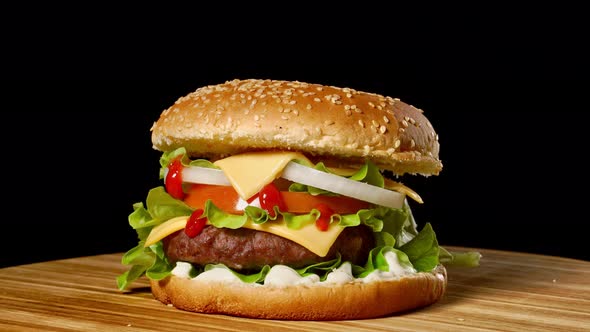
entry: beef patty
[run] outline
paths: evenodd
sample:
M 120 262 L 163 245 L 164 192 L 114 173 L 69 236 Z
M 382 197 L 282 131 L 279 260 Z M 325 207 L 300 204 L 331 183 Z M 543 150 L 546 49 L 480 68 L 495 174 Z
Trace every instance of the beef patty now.
M 349 261 L 355 264 L 361 265 L 365 263 L 369 252 L 375 245 L 374 236 L 369 228 L 363 225 L 354 227 L 346 227 L 334 243 L 325 257 L 320 257 L 302 246 L 292 241 L 270 233 L 243 228 L 238 229 L 218 228 L 211 226 L 206 226 L 199 235 L 193 238 L 188 237 L 182 230 L 170 235 L 163 240 L 164 250 L 170 262 L 183 261 L 201 265 L 212 263 L 222 263 L 235 270 L 243 270 L 258 269 L 266 265 L 284 264 L 294 268 L 300 268 L 315 263 L 335 259 L 340 252 L 343 261 Z

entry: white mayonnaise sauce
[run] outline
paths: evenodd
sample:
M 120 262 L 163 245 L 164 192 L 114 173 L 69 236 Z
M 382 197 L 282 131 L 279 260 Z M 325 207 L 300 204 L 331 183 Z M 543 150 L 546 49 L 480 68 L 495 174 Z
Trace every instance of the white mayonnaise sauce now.
M 283 287 L 293 285 L 306 285 L 311 286 L 316 285 L 339 284 L 343 284 L 356 281 L 367 283 L 375 281 L 396 279 L 405 275 L 412 274 L 417 272 L 413 267 L 409 266 L 404 267 L 400 263 L 397 256 L 394 252 L 386 252 L 385 257 L 389 265 L 389 271 L 386 272 L 377 270 L 363 278 L 355 278 L 352 274 L 351 263 L 345 263 L 328 274 L 325 281 L 321 281 L 318 275 L 314 274 L 304 277 L 300 276 L 295 270 L 287 266 L 281 265 L 273 266 L 267 274 L 264 282 L 264 286 L 268 286 Z M 198 275 L 194 280 L 231 282 L 244 283 L 229 270 L 224 268 L 214 268 Z M 191 264 L 183 262 L 178 262 L 172 272 L 173 275 L 184 278 L 190 278 Z M 254 286 L 261 286 L 258 284 L 251 284 Z

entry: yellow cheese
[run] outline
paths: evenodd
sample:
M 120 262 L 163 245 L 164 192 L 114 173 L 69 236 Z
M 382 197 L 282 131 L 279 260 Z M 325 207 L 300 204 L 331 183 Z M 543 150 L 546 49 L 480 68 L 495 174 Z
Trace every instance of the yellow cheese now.
M 314 223 L 309 223 L 297 230 L 288 228 L 284 222 L 274 222 L 270 221 L 263 224 L 255 224 L 249 220 L 244 226 L 244 227 L 260 231 L 268 232 L 290 240 L 297 243 L 306 248 L 310 251 L 322 257 L 326 256 L 330 248 L 343 230 L 345 228 L 336 224 L 331 224 L 327 231 L 321 231 L 317 229 Z
M 314 223 L 310 223 L 297 230 L 288 228 L 282 220 L 273 221 L 269 221 L 263 224 L 256 224 L 249 219 L 242 228 L 247 228 L 259 231 L 263 231 L 277 235 L 297 243 L 319 256 L 324 257 L 345 227 L 332 223 L 327 231 L 320 231 L 316 228 Z M 189 217 L 183 216 L 171 219 L 153 228 L 148 237 L 145 243 L 145 248 L 159 241 L 165 237 L 185 227 Z
M 148 236 L 144 245 L 146 247 L 156 243 L 167 236 L 179 230 L 184 229 L 188 220 L 189 216 L 180 216 L 168 220 L 162 224 L 158 225 L 153 228 Z
M 385 178 L 384 188 L 388 189 L 393 190 L 401 193 L 412 198 L 412 199 L 421 204 L 423 203 L 423 199 L 419 196 L 420 195 L 410 188 L 398 182 Z
M 242 199 L 247 200 L 257 193 L 266 185 L 270 183 L 280 176 L 282 171 L 290 161 L 294 159 L 307 160 L 305 156 L 300 153 L 294 152 L 282 152 L 267 151 L 261 152 L 245 153 L 231 156 L 227 158 L 218 160 L 214 164 L 222 170 L 236 191 Z

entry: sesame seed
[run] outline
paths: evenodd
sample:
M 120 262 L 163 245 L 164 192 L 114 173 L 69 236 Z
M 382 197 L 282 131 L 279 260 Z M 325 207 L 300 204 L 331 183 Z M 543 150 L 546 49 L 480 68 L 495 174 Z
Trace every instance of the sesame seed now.
M 216 115 L 220 115 L 223 113 L 220 111 L 216 111 L 215 113 Z
M 363 121 L 359 119 L 358 122 L 358 123 L 363 129 L 365 126 L 365 125 Z
M 389 123 L 390 121 L 387 116 L 383 116 L 383 118 L 385 122 L 385 123 Z
M 245 115 L 249 114 L 249 109 L 245 109 L 244 112 Z
M 373 120 L 371 121 L 373 122 L 371 122 L 373 126 L 378 127 L 379 127 L 379 123 L 377 121 Z
M 352 115 L 352 112 L 349 110 L 345 110 L 345 114 L 348 116 Z
M 439 139 L 439 137 L 437 133 L 435 139 L 437 142 Z
M 341 105 L 342 103 L 342 101 L 338 100 L 334 100 L 336 101 L 332 101 L 337 105 Z
M 359 113 L 359 114 L 363 112 L 362 111 L 360 108 L 356 108 L 355 110 L 354 108 L 354 112 Z
M 251 103 L 252 107 L 253 106 L 257 103 L 257 99 L 253 99 Z
M 416 121 L 412 118 L 410 118 L 409 121 L 412 125 L 415 125 Z
M 356 105 L 352 105 L 349 107 L 353 110 L 354 110 L 358 107 Z
M 382 110 L 383 109 L 382 106 L 378 105 L 376 106 L 378 110 Z
M 396 148 L 396 149 L 400 146 L 401 142 L 399 139 L 397 139 L 394 144 L 394 148 Z
M 415 147 L 415 143 L 414 139 L 411 139 L 410 143 L 410 147 L 413 148 Z
M 258 114 L 256 114 L 255 116 L 254 114 L 254 119 L 255 121 L 259 121 L 260 118 Z
M 371 102 L 368 102 L 368 105 L 373 108 L 375 108 L 375 104 Z
M 350 105 L 346 105 L 344 106 L 345 110 L 350 110 L 351 108 L 351 106 Z
M 307 104 L 306 107 L 306 109 L 310 110 L 311 108 L 312 110 L 312 105 L 311 104 Z
M 285 110 L 284 108 L 284 113 L 290 113 L 291 111 L 291 109 L 287 108 Z
M 383 135 L 387 130 L 387 128 L 383 125 L 382 124 L 379 128 L 379 130 Z
M 351 98 L 352 96 L 352 94 L 351 93 L 347 93 L 346 96 L 346 97 Z
M 332 125 L 335 123 L 333 120 L 327 120 L 325 122 L 324 120 L 324 124 L 327 126 Z
M 407 121 L 406 120 L 402 120 L 402 124 L 404 127 L 408 127 L 409 125 Z
M 293 114 L 297 116 L 299 115 L 299 111 L 295 109 L 295 110 L 292 111 Z
M 280 117 L 284 120 L 289 120 L 289 117 L 285 115 L 283 115 Z
M 281 105 L 280 107 L 279 105 L 278 110 L 281 114 L 282 113 L 284 109 Z
M 319 91 L 323 91 L 323 88 L 321 87 L 317 87 L 315 88 Z
M 316 97 L 314 99 L 315 102 L 321 102 L 321 99 Z

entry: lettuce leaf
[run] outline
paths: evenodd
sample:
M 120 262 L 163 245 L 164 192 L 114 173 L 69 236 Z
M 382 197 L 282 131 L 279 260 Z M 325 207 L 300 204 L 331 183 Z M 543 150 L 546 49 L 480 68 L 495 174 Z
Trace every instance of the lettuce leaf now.
M 366 264 L 362 267 L 357 265 L 352 265 L 353 275 L 358 278 L 362 278 L 368 275 L 377 270 L 387 272 L 389 271 L 389 265 L 385 257 L 385 253 L 392 252 L 397 255 L 398 261 L 404 268 L 409 267 L 413 267 L 413 265 L 406 254 L 400 250 L 396 249 L 391 246 L 381 246 L 375 248 L 370 251 Z
M 440 247 L 439 256 L 440 262 L 446 266 L 476 267 L 479 266 L 481 257 L 482 257 L 481 253 L 473 251 L 465 252 L 459 252 L 455 251 L 451 252 L 447 250 L 443 247 Z
M 132 265 L 130 269 L 121 275 L 117 277 L 117 285 L 120 290 L 126 289 L 131 283 L 145 274 L 149 278 L 155 280 L 160 280 L 168 276 L 174 267 L 168 262 L 168 261 L 164 254 L 161 241 L 147 248 L 144 247 L 144 241 L 140 241 L 138 245 L 123 255 L 121 263 L 125 265 Z
M 434 232 L 430 223 L 427 223 L 419 233 L 411 240 L 399 248 L 402 251 L 406 254 L 413 265 L 419 272 L 424 271 L 430 271 L 436 267 L 439 263 L 439 246 Z

